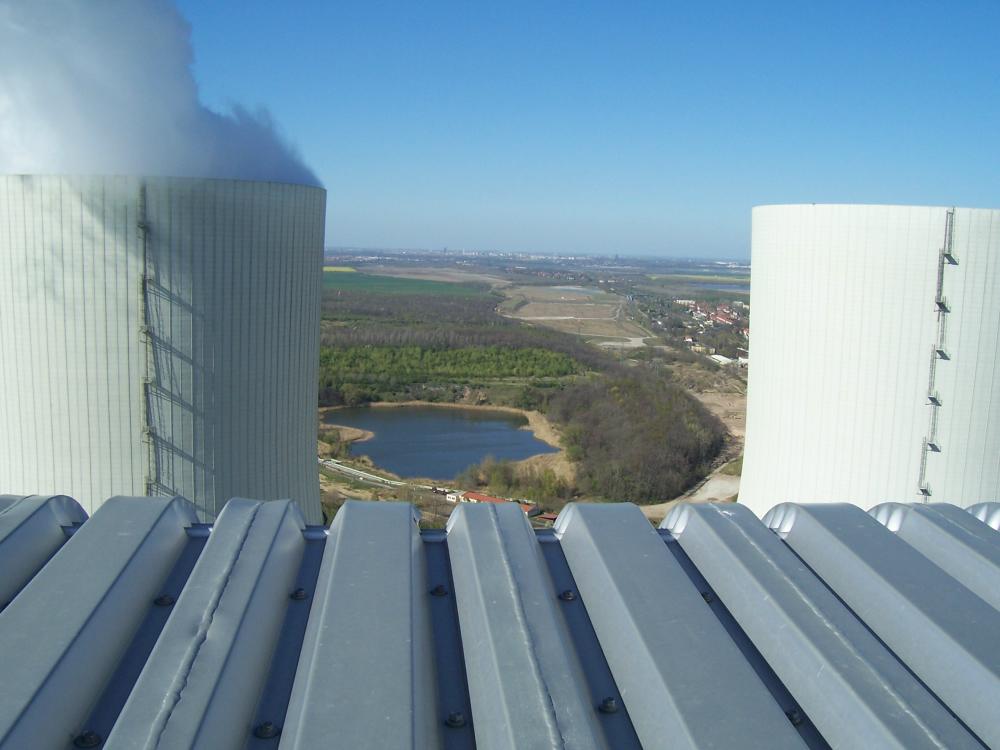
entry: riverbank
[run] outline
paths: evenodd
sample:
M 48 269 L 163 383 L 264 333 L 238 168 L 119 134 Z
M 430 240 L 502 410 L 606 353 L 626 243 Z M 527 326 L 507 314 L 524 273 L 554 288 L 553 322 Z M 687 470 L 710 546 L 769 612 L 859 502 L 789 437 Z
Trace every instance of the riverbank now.
M 320 431 L 329 430 L 336 430 L 340 441 L 344 443 L 363 442 L 370 440 L 374 437 L 375 433 L 371 431 L 348 426 L 334 424 L 326 422 L 325 418 L 329 412 L 343 407 L 322 407 L 318 410 L 319 414 Z

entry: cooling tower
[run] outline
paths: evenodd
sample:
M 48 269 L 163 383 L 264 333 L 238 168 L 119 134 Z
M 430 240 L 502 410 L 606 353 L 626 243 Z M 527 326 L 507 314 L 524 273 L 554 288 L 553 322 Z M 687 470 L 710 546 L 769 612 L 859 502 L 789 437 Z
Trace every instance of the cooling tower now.
M 761 514 L 778 502 L 849 502 L 866 508 L 884 501 L 950 502 L 964 507 L 1000 497 L 1000 210 L 929 207 L 837 205 L 761 206 L 753 210 L 750 357 L 746 449 L 739 501 Z
M 321 523 L 316 463 L 318 338 L 325 190 L 300 185 L 213 179 L 110 177 L 0 176 L 0 492 L 27 494 L 68 494 L 91 511 L 110 495 L 182 495 L 196 504 L 205 519 L 212 519 L 231 496 L 297 500 L 308 522 Z

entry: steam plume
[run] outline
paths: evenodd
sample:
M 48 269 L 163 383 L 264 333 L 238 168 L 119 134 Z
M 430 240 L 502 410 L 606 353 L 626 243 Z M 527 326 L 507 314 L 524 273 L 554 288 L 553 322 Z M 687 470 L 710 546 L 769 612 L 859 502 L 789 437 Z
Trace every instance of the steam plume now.
M 0 0 L 0 173 L 140 174 L 200 177 L 222 177 L 319 184 L 317 178 L 279 137 L 268 114 L 235 107 L 231 113 L 219 114 L 201 105 L 191 69 L 192 56 L 188 26 L 170 0 Z

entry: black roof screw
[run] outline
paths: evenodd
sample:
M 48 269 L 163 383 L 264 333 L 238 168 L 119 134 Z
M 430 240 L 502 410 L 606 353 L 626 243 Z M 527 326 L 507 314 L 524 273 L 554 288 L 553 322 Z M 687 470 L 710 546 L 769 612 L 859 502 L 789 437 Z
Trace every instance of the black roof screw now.
M 460 728 L 466 726 L 466 720 L 463 713 L 459 712 L 450 712 L 447 717 L 445 723 L 449 728 Z
M 171 606 L 175 603 L 175 599 L 171 594 L 164 593 L 159 596 L 153 601 L 156 606 L 164 607 Z
M 445 586 L 440 583 L 430 590 L 430 594 L 437 597 L 445 596 L 448 592 Z
M 297 588 L 290 594 L 290 598 L 295 601 L 300 601 L 304 600 L 308 597 L 308 593 L 302 588 Z
M 572 590 L 568 589 L 563 591 L 559 594 L 559 599 L 563 601 L 574 601 L 576 598 L 576 593 Z
M 601 713 L 608 714 L 612 714 L 618 712 L 618 705 L 615 698 L 610 696 L 604 698 L 599 705 L 598 708 Z
M 263 739 L 275 739 L 280 733 L 280 728 L 270 721 L 265 721 L 255 727 L 253 733 L 256 738 Z
M 85 730 L 75 737 L 73 741 L 74 748 L 96 748 L 102 743 L 102 739 L 100 735 L 91 730 Z
M 800 710 L 796 708 L 794 708 L 785 712 L 787 717 L 794 726 L 798 726 L 802 724 L 804 720 L 804 718 Z
M 713 593 L 709 591 L 705 591 L 700 593 L 706 603 L 711 603 L 716 599 Z

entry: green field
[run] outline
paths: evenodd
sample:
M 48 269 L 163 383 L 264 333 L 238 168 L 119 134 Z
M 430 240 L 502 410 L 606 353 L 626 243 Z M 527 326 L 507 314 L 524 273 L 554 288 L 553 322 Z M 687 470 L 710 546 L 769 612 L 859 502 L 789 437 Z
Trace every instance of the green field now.
M 350 273 L 338 272 L 323 273 L 324 290 L 338 290 L 376 294 L 403 295 L 415 295 L 478 296 L 486 293 L 486 287 L 474 284 L 446 282 L 430 280 L 371 275 L 359 272 Z

